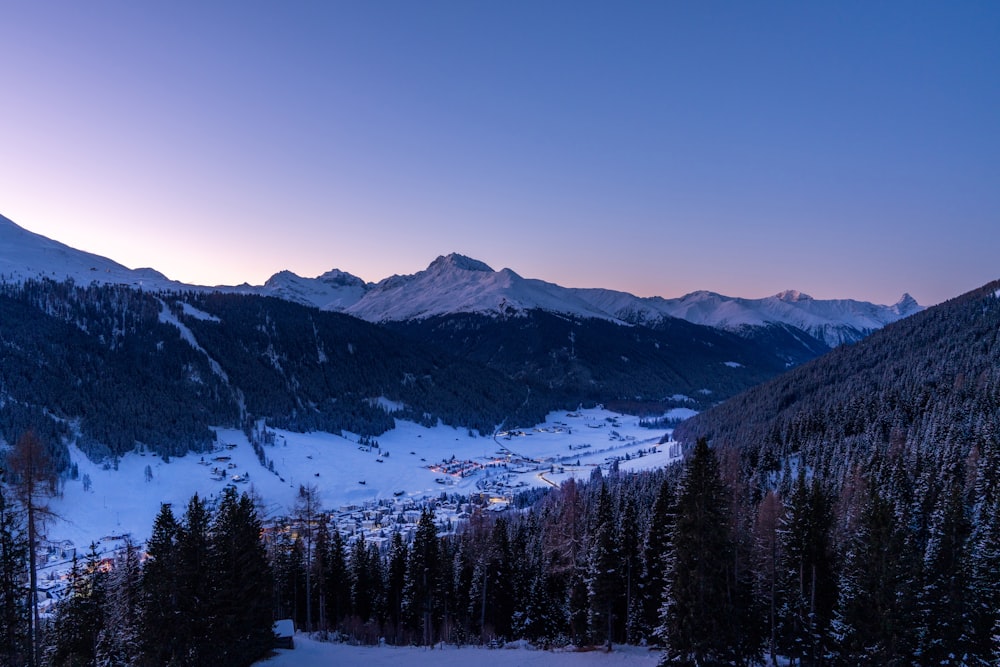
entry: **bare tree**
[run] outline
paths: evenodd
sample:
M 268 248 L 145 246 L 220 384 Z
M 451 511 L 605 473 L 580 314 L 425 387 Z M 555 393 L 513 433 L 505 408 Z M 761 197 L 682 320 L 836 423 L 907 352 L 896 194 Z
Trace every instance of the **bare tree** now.
M 27 520 L 29 567 L 29 581 L 31 612 L 29 627 L 29 638 L 31 646 L 28 666 L 34 667 L 38 662 L 40 624 L 37 589 L 37 540 L 45 521 L 53 515 L 45 501 L 55 493 L 57 478 L 52 461 L 43 443 L 33 431 L 29 430 L 18 439 L 7 459 L 16 495 L 26 511 Z

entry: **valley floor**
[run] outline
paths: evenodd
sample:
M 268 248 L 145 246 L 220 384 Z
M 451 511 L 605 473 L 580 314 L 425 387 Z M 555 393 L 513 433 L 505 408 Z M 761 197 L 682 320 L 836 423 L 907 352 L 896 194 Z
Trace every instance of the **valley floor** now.
M 315 641 L 304 634 L 296 634 L 294 650 L 277 650 L 275 657 L 255 663 L 256 667 L 316 667 L 328 665 L 378 667 L 405 665 L 413 667 L 464 667 L 475 664 L 482 664 L 494 667 L 654 667 L 657 663 L 661 654 L 641 647 L 621 646 L 608 653 L 602 650 L 586 651 L 544 651 L 525 648 L 510 648 L 492 649 L 468 646 L 459 648 L 449 645 L 432 649 L 425 647 L 365 647 Z

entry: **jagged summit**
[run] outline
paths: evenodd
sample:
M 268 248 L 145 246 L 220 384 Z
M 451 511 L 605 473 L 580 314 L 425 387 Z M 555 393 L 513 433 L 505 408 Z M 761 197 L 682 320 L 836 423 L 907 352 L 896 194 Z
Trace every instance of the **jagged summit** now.
M 808 301 L 814 299 L 809 295 L 796 290 L 785 290 L 775 295 L 775 298 L 781 301 L 793 303 L 801 301 Z
M 653 325 L 671 318 L 733 331 L 777 325 L 795 327 L 831 346 L 860 340 L 873 330 L 924 309 L 907 293 L 894 305 L 886 306 L 846 299 L 820 301 L 794 289 L 761 299 L 734 298 L 709 291 L 696 291 L 676 299 L 646 298 L 612 290 L 567 288 L 541 280 L 525 278 L 508 268 L 497 271 L 482 261 L 457 253 L 438 256 L 423 270 L 411 275 L 395 275 L 374 284 L 336 268 L 315 278 L 305 278 L 287 270 L 276 273 L 262 286 L 200 287 L 171 282 L 153 269 L 131 270 L 108 259 L 78 250 L 21 228 L 6 217 L 0 216 L 0 280 L 16 281 L 47 276 L 60 281 L 70 278 L 83 285 L 93 282 L 134 285 L 147 290 L 206 289 L 271 296 L 327 310 L 344 312 L 372 322 L 398 321 L 464 313 L 474 313 L 505 317 L 536 309 L 574 317 L 603 319 L 630 325 Z
M 467 271 L 477 271 L 491 273 L 495 272 L 492 268 L 483 262 L 457 253 L 450 254 L 437 257 L 428 267 L 428 271 L 436 270 L 455 269 Z
M 904 293 L 898 301 L 893 306 L 897 313 L 904 316 L 918 312 L 924 308 L 908 293 Z

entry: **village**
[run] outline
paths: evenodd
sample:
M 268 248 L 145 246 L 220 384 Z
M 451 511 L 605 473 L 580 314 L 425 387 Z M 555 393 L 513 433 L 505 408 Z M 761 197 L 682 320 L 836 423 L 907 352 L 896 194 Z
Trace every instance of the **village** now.
M 144 554 L 144 540 L 161 503 L 171 504 L 179 515 L 195 491 L 212 511 L 225 489 L 231 486 L 258 499 L 261 517 L 270 536 L 299 530 L 291 510 L 300 484 L 319 488 L 321 514 L 330 529 L 339 531 L 348 547 L 361 538 L 383 551 L 389 548 L 394 533 L 399 533 L 404 544 L 411 544 L 422 512 L 431 509 L 440 535 L 456 532 L 478 513 L 502 512 L 516 506 L 518 494 L 532 489 L 557 487 L 569 478 L 588 479 L 596 468 L 632 470 L 666 465 L 680 456 L 675 443 L 659 444 L 664 432 L 641 427 L 638 419 L 597 408 L 553 414 L 548 421 L 531 428 L 500 430 L 491 437 L 461 437 L 450 427 L 427 428 L 399 421 L 396 429 L 376 439 L 364 436 L 293 433 L 261 425 L 249 435 L 237 430 L 220 430 L 218 441 L 211 451 L 165 461 L 144 451 L 125 456 L 114 470 L 77 458 L 87 484 L 68 485 L 58 503 L 72 502 L 77 495 L 95 509 L 70 537 L 58 523 L 49 530 L 52 539 L 39 541 L 39 589 L 43 616 L 65 595 L 75 556 L 81 569 L 90 557 L 107 569 L 128 543 Z M 142 479 L 138 486 L 122 487 L 118 479 Z M 113 504 L 117 509 L 113 515 L 99 508 Z M 104 503 L 88 500 L 99 493 Z

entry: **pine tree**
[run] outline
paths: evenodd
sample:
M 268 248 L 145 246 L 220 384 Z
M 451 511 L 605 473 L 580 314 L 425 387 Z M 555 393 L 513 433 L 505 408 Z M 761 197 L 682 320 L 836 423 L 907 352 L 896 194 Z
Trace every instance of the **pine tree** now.
M 29 613 L 28 594 L 22 583 L 27 574 L 28 560 L 28 543 L 20 513 L 9 501 L 4 488 L 0 483 L 0 664 L 18 665 L 27 663 L 30 649 L 29 632 Z
M 882 665 L 899 664 L 916 651 L 916 626 L 913 584 L 913 563 L 905 530 L 897 515 L 895 506 L 875 484 L 869 484 L 856 532 L 851 536 L 841 575 L 840 592 L 834 624 L 840 660 L 845 664 L 860 664 Z
M 399 532 L 394 532 L 391 540 L 386 577 L 386 611 L 388 624 L 395 643 L 400 642 L 401 634 L 403 595 L 403 591 L 406 579 L 407 555 L 407 549 Z
M 732 572 L 733 546 L 729 528 L 727 493 L 721 481 L 717 459 L 705 440 L 700 438 L 686 467 L 675 510 L 675 518 L 667 560 L 666 585 L 659 633 L 666 646 L 664 661 L 685 665 L 727 664 L 735 662 L 741 638 L 734 627 L 734 621 L 742 614 L 735 604 L 733 592 L 736 586 Z
M 213 524 L 209 546 L 211 592 L 209 624 L 211 633 L 210 651 L 214 652 L 213 662 L 222 665 L 246 665 L 266 654 L 273 644 L 273 603 L 270 595 L 273 575 L 261 539 L 262 526 L 251 498 L 245 494 L 237 499 L 235 489 L 229 486 L 224 492 Z
M 421 644 L 428 645 L 434 643 L 434 629 L 438 612 L 438 602 L 436 598 L 437 580 L 439 567 L 438 562 L 439 554 L 437 540 L 437 530 L 430 510 L 425 509 L 421 513 L 407 565 L 407 578 L 403 595 L 403 612 L 408 626 L 420 632 Z
M 673 483 L 665 478 L 659 486 L 643 545 L 642 569 L 639 585 L 639 598 L 640 610 L 638 635 L 653 639 L 653 630 L 659 626 L 660 614 L 666 582 L 664 556 L 669 548 L 674 506 L 675 502 Z
M 182 632 L 182 626 L 185 621 L 179 606 L 178 592 L 179 584 L 178 539 L 179 527 L 169 504 L 163 504 L 154 522 L 151 536 L 147 544 L 147 558 L 142 570 L 141 581 L 142 598 L 140 606 L 142 653 L 147 664 L 168 665 L 174 657 L 179 655 L 179 643 Z
M 214 649 L 211 631 L 212 627 L 213 593 L 212 563 L 210 547 L 210 516 L 202 500 L 195 494 L 190 501 L 178 531 L 176 551 L 176 588 L 178 610 L 181 621 L 178 625 L 178 652 L 174 657 L 186 664 L 207 664 L 211 661 Z
M 777 644 L 780 653 L 800 661 L 804 665 L 818 665 L 830 649 L 830 624 L 837 598 L 837 584 L 835 576 L 831 540 L 833 517 L 831 503 L 816 477 L 808 484 L 802 468 L 792 490 L 780 525 L 779 580 L 777 619 Z
M 100 558 L 96 550 L 96 544 L 92 543 L 84 567 L 80 567 L 75 557 L 71 569 L 69 581 L 69 596 L 58 605 L 52 629 L 48 636 L 49 642 L 46 652 L 46 662 L 54 667 L 74 667 L 78 665 L 90 665 L 95 663 L 99 635 L 104 624 L 104 581 L 106 577 L 100 566 Z
M 621 588 L 621 581 L 619 567 L 619 549 L 616 540 L 611 501 L 607 483 L 601 484 L 596 510 L 590 546 L 586 581 L 588 590 L 589 600 L 591 634 L 595 639 L 602 638 L 608 651 L 612 648 L 613 623 L 616 598 Z
M 968 551 L 968 596 L 972 612 L 968 625 L 969 665 L 983 666 L 1000 664 L 1000 444 L 995 440 L 985 440 L 983 445 L 976 471 L 972 525 Z
M 141 572 L 138 549 L 128 538 L 123 549 L 117 556 L 111 570 L 105 579 L 103 624 L 98 637 L 95 663 L 96 667 L 134 667 L 141 663 L 141 630 L 139 617 L 141 601 Z

